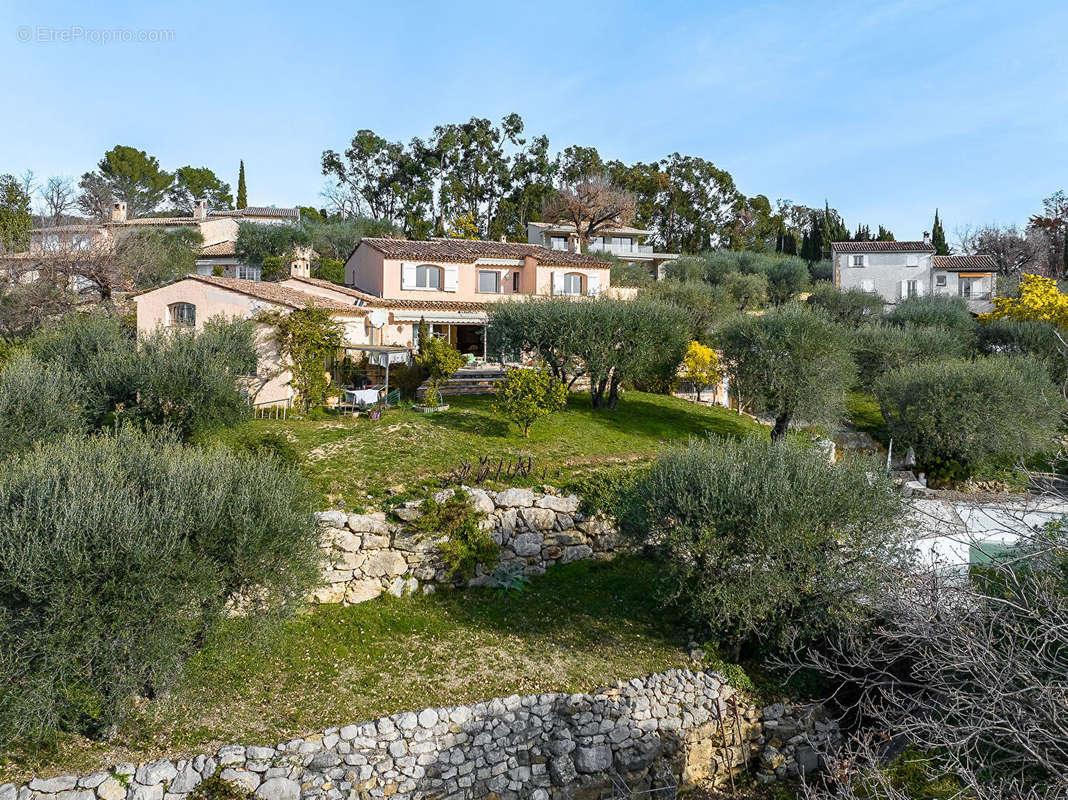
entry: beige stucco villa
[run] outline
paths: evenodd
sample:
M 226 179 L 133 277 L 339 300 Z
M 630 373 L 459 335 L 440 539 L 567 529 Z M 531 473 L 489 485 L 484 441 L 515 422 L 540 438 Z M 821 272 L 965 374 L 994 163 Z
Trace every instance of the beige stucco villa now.
M 428 241 L 364 238 L 345 263 L 346 286 L 308 277 L 306 262 L 294 260 L 292 277 L 278 283 L 195 275 L 136 295 L 138 332 L 144 334 L 159 329 L 199 328 L 211 317 L 252 319 L 265 310 L 287 311 L 312 306 L 327 308 L 344 327 L 346 348 L 412 349 L 417 346 L 419 323 L 424 320 L 433 334 L 447 339 L 463 353 L 482 358 L 486 353 L 485 332 L 490 305 L 496 303 L 552 296 L 586 299 L 606 293 L 617 295 L 610 285 L 610 266 L 591 255 L 553 250 L 531 244 L 439 239 Z M 248 391 L 256 404 L 283 403 L 292 399 L 289 374 L 281 363 L 268 326 L 260 331 L 260 365 Z

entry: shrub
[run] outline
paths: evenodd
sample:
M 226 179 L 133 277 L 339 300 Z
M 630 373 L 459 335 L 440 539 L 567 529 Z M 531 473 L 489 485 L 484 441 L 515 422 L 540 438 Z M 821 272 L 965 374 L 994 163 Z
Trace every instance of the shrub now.
M 718 384 L 722 377 L 718 356 L 712 348 L 702 345 L 696 341 L 692 341 L 689 346 L 683 360 L 680 377 L 692 383 L 696 390 L 698 402 L 700 401 L 701 391 L 708 386 Z
M 428 380 L 424 401 L 428 407 L 440 404 L 440 396 L 439 392 L 441 384 L 464 365 L 464 358 L 454 346 L 447 341 L 439 337 L 429 336 L 425 342 L 421 341 L 419 353 L 416 357 L 417 363 L 428 373 Z
M 907 366 L 888 374 L 876 383 L 876 392 L 889 433 L 898 448 L 912 447 L 920 464 L 937 475 L 949 470 L 971 471 L 991 459 L 1003 460 L 1029 456 L 1051 445 L 1063 405 L 1042 364 L 1030 358 L 996 357 L 973 360 L 949 360 Z
M 949 295 L 932 295 L 921 297 L 912 297 L 898 303 L 886 320 L 892 324 L 937 327 L 954 330 L 964 334 L 971 334 L 976 324 L 963 298 Z
M 853 354 L 857 369 L 858 385 L 871 391 L 879 378 L 895 369 L 915 363 L 926 363 L 943 359 L 964 357 L 970 349 L 969 339 L 957 331 L 934 327 L 872 325 L 860 327 L 851 338 Z
M 770 301 L 776 305 L 784 303 L 805 289 L 809 282 L 809 270 L 805 261 L 796 257 L 785 257 L 771 260 L 765 268 L 765 273 L 768 283 L 767 293 Z
M 756 410 L 774 414 L 776 418 L 772 438 L 784 437 L 791 422 L 796 419 L 812 422 L 837 422 L 844 409 L 844 395 L 852 379 L 853 365 L 844 331 L 826 315 L 798 303 L 793 303 L 770 310 L 762 316 L 741 317 L 725 327 L 718 337 L 724 368 L 737 395 Z
M 1016 289 L 1014 296 L 994 297 L 992 301 L 995 307 L 994 311 L 980 316 L 980 320 L 987 321 L 998 319 L 1009 319 L 1021 321 L 1046 321 L 1062 327 L 1068 327 L 1068 294 L 1062 292 L 1055 279 L 1032 274 L 1023 274 Z
M 507 370 L 503 378 L 498 385 L 493 408 L 518 425 L 522 431 L 524 438 L 528 438 L 531 424 L 541 417 L 563 409 L 567 402 L 567 390 L 563 383 L 542 367 L 536 370 L 515 367 Z
M 187 448 L 168 436 L 125 429 L 112 436 L 65 437 L 10 461 L 0 473 L 0 740 L 40 740 L 58 731 L 95 734 L 122 715 L 132 694 L 151 696 L 167 685 L 229 603 L 243 598 L 250 613 L 291 609 L 318 578 L 318 539 L 312 515 L 312 501 L 299 472 L 270 461 L 237 457 L 221 449 Z
M 68 433 L 84 430 L 85 424 L 82 405 L 84 401 L 83 389 L 76 375 L 61 366 L 48 367 L 28 354 L 21 352 L 0 368 L 0 459 L 30 448 L 34 442 L 56 438 Z
M 857 289 L 841 291 L 829 283 L 821 283 L 814 288 L 807 301 L 810 306 L 821 309 L 839 324 L 848 327 L 857 327 L 881 316 L 886 302 L 878 294 Z
M 480 564 L 487 572 L 493 569 L 499 557 L 499 546 L 480 525 L 487 515 L 472 508 L 469 495 L 464 490 L 454 490 L 452 495 L 440 502 L 430 497 L 423 502 L 420 516 L 411 524 L 417 532 L 440 539 L 438 547 L 450 576 L 454 579 L 460 578 L 467 581 L 474 577 Z
M 752 437 L 739 440 L 714 439 L 667 452 L 634 487 L 621 520 L 624 533 L 638 542 L 653 547 L 667 567 L 662 591 L 692 622 L 706 630 L 737 659 L 742 646 L 783 641 L 793 630 L 812 640 L 841 621 L 863 615 L 864 596 L 883 574 L 882 558 L 896 542 L 902 500 L 882 468 L 865 460 L 831 465 L 819 451 L 788 441 L 776 443 Z
M 834 270 L 833 261 L 828 259 L 809 263 L 808 265 L 809 275 L 812 282 L 829 282 L 834 280 Z
M 343 329 L 327 309 L 310 307 L 293 311 L 287 314 L 272 312 L 261 315 L 260 321 L 273 327 L 280 354 L 292 375 L 291 383 L 305 412 L 322 407 L 328 394 L 330 381 L 326 372 L 327 360 L 335 356 L 343 341 Z
M 1068 379 L 1068 348 L 1061 341 L 1057 327 L 1050 322 L 1035 320 L 994 319 L 976 328 L 976 340 L 978 352 L 987 355 L 1029 355 L 1039 359 L 1045 364 L 1051 379 L 1057 386 L 1063 386 Z
M 669 280 L 659 281 L 646 291 L 647 297 L 671 303 L 685 310 L 693 320 L 689 339 L 705 343 L 710 342 L 716 328 L 725 320 L 738 314 L 736 303 L 724 287 L 711 285 L 699 280 L 687 281 Z
M 733 272 L 725 276 L 721 284 L 725 287 L 735 305 L 740 309 L 750 310 L 762 308 L 768 302 L 768 278 L 762 273 L 751 273 Z

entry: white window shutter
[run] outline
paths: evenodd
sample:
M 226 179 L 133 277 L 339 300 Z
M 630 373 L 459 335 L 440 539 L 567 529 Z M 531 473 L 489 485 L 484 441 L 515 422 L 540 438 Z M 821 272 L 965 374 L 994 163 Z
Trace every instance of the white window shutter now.
M 916 284 L 916 295 L 919 297 L 923 296 L 924 292 L 924 286 L 923 281 L 917 279 Z
M 454 265 L 444 267 L 444 283 L 443 290 L 447 292 L 456 292 L 458 287 L 458 267 Z
M 908 296 L 908 284 L 907 280 L 900 280 L 900 298 L 905 300 Z
M 402 274 L 401 289 L 410 289 L 415 288 L 417 277 L 417 268 L 415 264 L 410 264 L 402 263 Z
M 600 275 L 590 275 L 587 279 L 587 294 L 595 297 L 599 295 L 600 291 Z
M 552 295 L 558 295 L 563 294 L 563 274 L 558 272 L 552 272 Z

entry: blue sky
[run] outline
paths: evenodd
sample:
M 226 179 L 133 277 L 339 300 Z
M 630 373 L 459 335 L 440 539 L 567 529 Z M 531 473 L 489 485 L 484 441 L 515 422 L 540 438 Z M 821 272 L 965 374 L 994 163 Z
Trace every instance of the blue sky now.
M 356 130 L 367 127 L 393 140 L 427 135 L 440 122 L 520 112 L 530 133 L 547 133 L 555 150 L 569 144 L 595 145 L 606 158 L 649 161 L 675 151 L 705 157 L 731 173 L 741 191 L 820 206 L 828 198 L 849 223 L 886 224 L 901 238 L 918 238 L 939 205 L 952 241 L 954 227 L 969 223 L 1024 223 L 1045 196 L 1068 185 L 1068 2 L 742 3 L 738 2 L 546 3 L 293 2 L 67 3 L 0 0 L 0 65 L 7 77 L 0 101 L 0 172 L 81 175 L 117 142 L 148 150 L 168 168 L 207 165 L 235 185 L 238 159 L 246 163 L 251 204 L 321 204 L 320 152 L 344 147 Z M 86 40 L 108 30 L 173 31 L 169 41 L 110 43 Z M 42 42 L 38 30 L 78 31 L 83 40 Z

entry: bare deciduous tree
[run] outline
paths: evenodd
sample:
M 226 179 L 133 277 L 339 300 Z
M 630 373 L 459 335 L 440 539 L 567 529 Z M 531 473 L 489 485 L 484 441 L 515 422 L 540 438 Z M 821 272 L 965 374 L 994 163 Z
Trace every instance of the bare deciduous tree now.
M 1046 234 L 1038 229 L 1030 228 L 1022 232 L 1014 226 L 985 225 L 976 227 L 970 226 L 959 227 L 955 230 L 961 252 L 968 254 L 990 255 L 996 260 L 998 274 L 1017 277 L 1024 272 L 1043 275 L 1051 275 L 1048 256 L 1049 246 Z
M 77 196 L 72 178 L 61 176 L 52 176 L 37 191 L 44 205 L 45 211 L 45 219 L 50 225 L 55 226 L 64 224 L 66 216 L 77 206 Z
M 633 193 L 616 187 L 607 177 L 598 176 L 560 187 L 545 203 L 542 210 L 543 219 L 552 222 L 565 222 L 573 225 L 584 245 L 593 237 L 610 227 L 631 224 L 636 212 L 636 199 Z

